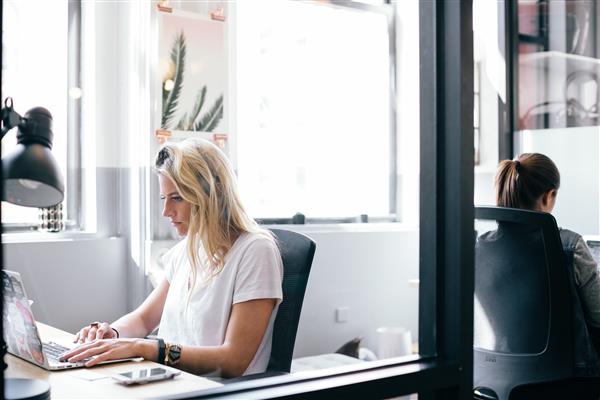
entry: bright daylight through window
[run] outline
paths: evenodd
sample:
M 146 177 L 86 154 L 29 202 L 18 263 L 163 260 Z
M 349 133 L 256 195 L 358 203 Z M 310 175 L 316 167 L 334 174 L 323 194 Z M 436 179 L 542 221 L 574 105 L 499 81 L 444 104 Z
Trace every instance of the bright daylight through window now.
M 237 124 L 237 167 L 242 194 L 253 218 L 288 218 L 299 212 L 310 218 L 345 218 L 367 214 L 370 218 L 390 215 L 391 191 L 390 174 L 393 169 L 392 148 L 395 142 L 392 136 L 390 58 L 388 23 L 385 14 L 360 9 L 308 2 L 285 1 L 265 2 L 241 2 L 236 2 L 237 12 L 236 40 Z
M 53 131 L 54 135 L 52 152 L 58 163 L 61 172 L 66 176 L 67 166 L 67 94 L 68 30 L 68 2 L 37 0 L 22 1 L 8 0 L 3 2 L 3 31 L 2 98 L 13 97 L 15 110 L 23 116 L 31 108 L 41 106 L 49 110 L 54 118 Z M 7 225 L 32 226 L 38 222 L 38 210 L 2 202 L 2 223 Z M 16 127 L 6 135 L 2 141 L 2 156 L 13 150 L 17 144 L 16 139 Z M 65 203 L 63 209 L 67 210 Z

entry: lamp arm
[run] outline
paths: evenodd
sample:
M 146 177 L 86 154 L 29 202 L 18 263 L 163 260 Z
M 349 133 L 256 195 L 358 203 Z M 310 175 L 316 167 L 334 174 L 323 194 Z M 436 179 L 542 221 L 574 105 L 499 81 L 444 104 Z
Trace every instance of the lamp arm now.
M 23 119 L 21 115 L 20 115 L 14 110 L 13 105 L 12 98 L 8 97 L 4 102 L 4 106 L 1 110 L 0 115 L 3 127 L 0 133 L 0 140 L 13 128 L 19 125 L 19 124 Z

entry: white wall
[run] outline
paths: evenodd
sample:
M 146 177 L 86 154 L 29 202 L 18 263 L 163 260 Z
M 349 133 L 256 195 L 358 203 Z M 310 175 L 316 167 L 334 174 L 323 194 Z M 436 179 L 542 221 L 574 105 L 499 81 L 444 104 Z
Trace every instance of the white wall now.
M 3 243 L 4 262 L 3 267 L 21 273 L 28 296 L 34 301 L 33 310 L 36 319 L 71 332 L 75 332 L 84 325 L 94 320 L 111 321 L 125 312 L 127 304 L 126 300 L 127 286 L 125 263 L 126 259 L 125 240 L 120 238 L 59 240 L 39 242 Z
M 414 339 L 418 338 L 418 288 L 409 287 L 408 281 L 419 277 L 419 234 L 417 229 L 404 229 L 399 225 L 364 227 L 356 225 L 343 228 L 317 231 L 308 227 L 298 230 L 313 238 L 318 243 L 304 301 L 294 353 L 294 357 L 333 352 L 343 344 L 357 336 L 363 337 L 362 346 L 376 351 L 375 328 L 382 326 L 403 326 L 411 330 Z M 348 307 L 348 322 L 335 322 L 336 310 L 340 307 Z M 294 231 L 293 225 L 285 228 Z
M 564 128 L 519 131 L 515 135 L 516 148 L 518 152 L 539 152 L 548 156 L 556 163 L 561 175 L 561 184 L 558 194 L 555 208 L 553 212 L 559 226 L 573 230 L 584 235 L 598 235 L 600 231 L 600 210 L 598 206 L 600 198 L 600 150 L 599 127 Z
M 403 326 L 411 330 L 414 340 L 418 339 L 418 288 L 409 287 L 408 280 L 419 278 L 419 231 L 415 228 L 408 228 L 400 224 L 349 224 L 345 225 L 322 225 L 318 226 L 282 225 L 272 227 L 300 232 L 310 236 L 316 243 L 316 250 L 303 305 L 295 347 L 294 357 L 298 357 L 333 352 L 346 342 L 358 336 L 364 337 L 362 345 L 376 351 L 375 328 L 382 326 Z M 152 242 L 153 259 L 177 242 L 176 241 L 167 240 Z M 336 322 L 336 308 L 348 307 L 348 322 Z
M 376 350 L 375 328 L 386 325 L 403 326 L 411 330 L 414 339 L 418 338 L 418 288 L 409 287 L 408 280 L 419 277 L 418 231 L 414 229 L 403 229 L 398 226 L 363 227 L 356 225 L 350 227 L 326 227 L 321 232 L 309 227 L 284 227 L 293 230 L 299 230 L 313 238 L 318 244 L 303 306 L 296 343 L 294 357 L 333 352 L 344 343 L 358 336 L 364 337 L 363 346 Z M 107 238 L 101 239 L 67 240 L 40 242 L 4 243 L 5 268 L 18 271 L 22 274 L 29 297 L 34 300 L 33 311 L 38 320 L 71 332 L 94 320 L 112 321 L 128 311 L 127 305 L 128 283 L 127 275 L 128 255 L 125 238 Z M 335 321 L 335 310 L 339 307 L 348 307 L 348 322 L 340 323 Z

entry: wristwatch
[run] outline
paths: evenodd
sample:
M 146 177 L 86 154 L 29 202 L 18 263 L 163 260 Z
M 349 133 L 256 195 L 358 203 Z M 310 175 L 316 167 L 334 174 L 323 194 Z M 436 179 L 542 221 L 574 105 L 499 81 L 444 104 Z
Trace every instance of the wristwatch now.
M 164 362 L 165 360 L 164 364 L 171 366 L 175 366 L 179 363 L 181 354 L 181 346 L 177 344 L 173 344 L 167 343 L 166 346 L 166 352 Z

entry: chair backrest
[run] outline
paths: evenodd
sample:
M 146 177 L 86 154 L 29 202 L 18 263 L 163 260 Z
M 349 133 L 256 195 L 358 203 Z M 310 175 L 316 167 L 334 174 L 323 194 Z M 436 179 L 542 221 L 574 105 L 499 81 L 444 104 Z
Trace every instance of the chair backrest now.
M 271 357 L 266 371 L 277 371 L 290 372 L 292 357 L 303 300 L 312 263 L 316 247 L 315 242 L 305 235 L 290 231 L 278 229 L 271 229 L 278 242 L 283 264 L 284 273 L 282 286 L 283 290 L 283 300 L 279 307 L 274 324 Z
M 513 388 L 520 385 L 566 379 L 573 376 L 572 289 L 573 281 L 562 246 L 559 230 L 552 215 L 533 211 L 495 207 L 475 207 L 476 220 L 490 220 L 498 222 L 497 229 L 483 234 L 477 237 L 475 262 L 474 363 L 474 389 L 483 393 L 492 389 L 500 400 L 507 400 Z

